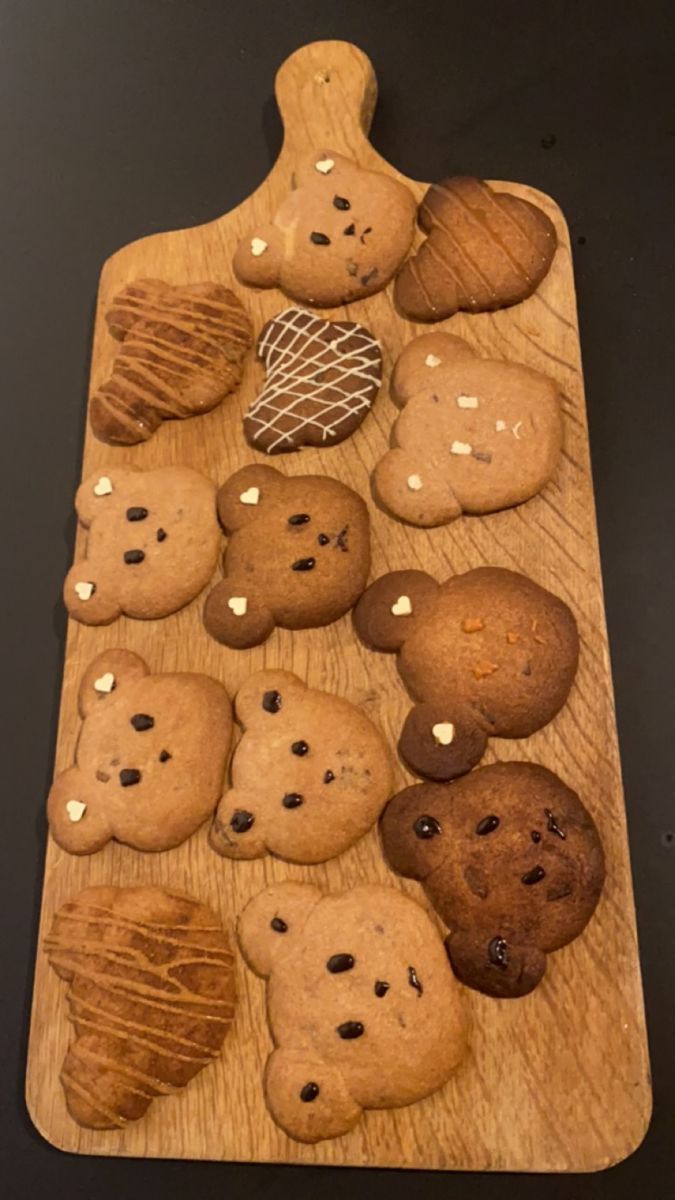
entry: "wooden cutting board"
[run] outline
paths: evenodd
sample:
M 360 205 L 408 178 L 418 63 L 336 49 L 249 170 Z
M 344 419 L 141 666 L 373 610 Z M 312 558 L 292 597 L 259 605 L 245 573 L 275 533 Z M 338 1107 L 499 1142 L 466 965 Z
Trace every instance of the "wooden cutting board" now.
M 458 315 L 438 325 L 464 338 L 482 353 L 526 363 L 555 377 L 564 395 L 565 446 L 558 472 L 541 495 L 517 509 L 428 531 L 400 525 L 371 504 L 374 578 L 391 569 L 421 567 L 439 578 L 487 563 L 525 572 L 569 602 L 578 619 L 582 648 L 578 675 L 566 708 L 550 726 L 524 742 L 493 740 L 484 761 L 525 758 L 542 762 L 579 791 L 597 821 L 607 853 L 607 884 L 596 915 L 581 938 L 552 957 L 543 985 L 525 999 L 500 1002 L 465 991 L 472 1028 L 470 1052 L 452 1081 L 438 1094 L 405 1110 L 370 1112 L 349 1136 L 311 1146 L 294 1143 L 274 1125 L 264 1105 L 260 1074 L 271 1044 L 265 1018 L 264 985 L 237 960 L 239 1008 L 221 1057 L 178 1095 L 156 1100 L 144 1119 L 117 1133 L 79 1129 L 67 1112 L 58 1076 L 70 1037 L 64 988 L 38 948 L 27 1075 L 27 1105 L 37 1129 L 60 1149 L 86 1154 L 478 1170 L 585 1171 L 603 1168 L 630 1154 L 644 1137 L 652 1105 L 633 898 L 600 570 L 571 254 L 566 222 L 553 200 L 521 184 L 494 184 L 543 207 L 557 226 L 560 244 L 551 270 L 537 293 L 523 304 L 494 314 Z M 126 246 L 106 262 L 100 279 L 89 391 L 108 375 L 116 346 L 104 327 L 104 314 L 115 292 L 129 281 L 151 276 L 175 283 L 210 280 L 231 284 L 231 256 L 240 237 L 267 220 L 286 194 L 299 154 L 328 148 L 401 178 L 366 140 L 377 92 L 373 69 L 365 54 L 349 43 L 328 41 L 301 48 L 280 67 L 275 86 L 285 132 L 282 153 L 262 186 L 236 210 L 204 226 L 152 236 Z M 55 770 L 71 765 L 80 724 L 76 704 L 78 682 L 89 661 L 104 648 L 126 647 L 143 655 L 153 670 L 199 670 L 220 679 L 232 693 L 253 670 L 282 666 L 367 708 L 394 745 L 409 704 L 391 656 L 370 653 L 355 641 L 348 616 L 325 629 L 275 633 L 265 646 L 237 653 L 210 640 L 200 622 L 202 600 L 158 623 L 123 619 L 99 629 L 69 622 Z M 269 859 L 236 863 L 213 854 L 204 828 L 180 848 L 153 856 L 113 844 L 91 857 L 71 857 L 48 839 L 39 944 L 56 909 L 82 887 L 95 884 L 160 883 L 195 894 L 219 911 L 229 929 L 248 898 L 272 880 L 305 879 L 336 891 L 366 880 L 389 882 L 424 902 L 419 885 L 392 877 L 382 859 L 375 830 L 339 859 L 309 869 Z M 264 460 L 244 440 L 240 419 L 261 384 L 262 368 L 250 358 L 239 394 L 205 417 L 165 423 L 147 443 L 131 448 L 107 448 L 86 431 L 82 475 L 110 466 L 188 464 L 220 482 L 245 463 Z M 369 498 L 369 474 L 385 448 L 396 412 L 385 384 L 370 416 L 352 437 L 337 447 L 278 457 L 274 464 L 289 475 L 312 472 L 335 475 Z M 422 330 L 395 313 L 390 289 L 333 313 L 366 324 L 382 342 L 386 377 L 403 346 Z M 287 302 L 276 289 L 257 293 L 235 284 L 258 329 Z M 428 185 L 404 179 L 420 199 Z M 411 780 L 399 766 L 397 786 Z

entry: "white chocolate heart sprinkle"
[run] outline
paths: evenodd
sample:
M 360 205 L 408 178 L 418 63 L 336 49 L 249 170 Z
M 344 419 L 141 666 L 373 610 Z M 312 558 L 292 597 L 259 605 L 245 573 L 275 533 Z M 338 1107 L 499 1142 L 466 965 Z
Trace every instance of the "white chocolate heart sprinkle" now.
M 497 419 L 495 426 L 496 432 L 500 432 L 505 431 L 508 427 L 507 422 L 501 419 Z
M 441 364 L 442 359 L 431 353 L 426 356 L 425 361 L 425 365 L 431 368 L 434 368 Z
M 95 680 L 93 686 L 96 691 L 102 693 L 110 693 L 113 689 L 115 685 L 115 675 L 111 672 L 107 672 Z
M 66 811 L 71 822 L 76 823 L 81 820 L 87 808 L 85 803 L 75 800 L 69 800 L 66 804 Z
M 250 247 L 252 255 L 255 257 L 261 256 L 268 248 L 268 243 L 261 238 L 255 236 L 251 241 Z
M 98 480 L 94 486 L 93 491 L 96 496 L 100 497 L 111 494 L 113 490 L 112 483 L 108 476 L 103 475 Z
M 457 455 L 470 455 L 472 452 L 472 448 L 470 444 L 459 441 L 453 441 L 451 448 L 451 453 Z
M 319 172 L 325 175 L 329 174 L 333 169 L 335 164 L 333 159 L 327 158 L 315 162 L 315 169 Z
M 422 489 L 422 481 L 419 475 L 413 474 L 407 477 L 407 485 L 409 489 L 414 491 Z
M 441 722 L 436 724 L 432 728 L 432 733 L 435 740 L 439 745 L 450 745 L 454 739 L 455 733 L 455 726 L 450 722 Z
M 242 616 L 246 614 L 247 610 L 247 597 L 231 597 L 228 601 L 228 606 L 235 616 Z
M 478 409 L 478 397 L 461 394 L 456 399 L 457 406 L 463 409 Z
M 406 615 L 410 615 L 412 612 L 412 606 L 410 598 L 406 595 L 401 595 L 391 607 L 391 611 L 395 616 Z
M 81 581 L 74 584 L 74 589 L 79 599 L 83 601 L 86 601 L 90 599 L 95 589 L 94 583 Z
M 247 505 L 257 505 L 260 497 L 260 488 L 251 485 L 247 490 L 240 494 L 239 498 L 241 503 Z

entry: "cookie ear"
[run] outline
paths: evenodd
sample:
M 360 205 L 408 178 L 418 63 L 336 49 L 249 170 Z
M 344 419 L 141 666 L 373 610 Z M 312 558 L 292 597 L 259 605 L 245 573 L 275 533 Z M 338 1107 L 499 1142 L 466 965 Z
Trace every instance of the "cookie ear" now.
M 115 649 L 102 652 L 89 664 L 81 680 L 78 696 L 78 705 L 80 714 L 84 719 L 100 704 L 130 681 L 141 678 L 150 673 L 149 668 L 141 657 L 130 651 Z
M 155 301 L 167 298 L 177 289 L 161 280 L 149 279 L 141 279 L 127 285 L 116 294 L 106 315 L 106 322 L 111 336 L 119 341 L 123 341 L 130 329 L 139 321 L 147 318 L 147 307 L 149 296 Z
M 212 849 L 223 857 L 249 860 L 263 856 L 267 850 L 267 841 L 265 835 L 266 813 L 259 808 L 260 791 L 256 789 L 247 789 L 232 787 L 223 794 L 209 831 L 209 844 Z
M 71 767 L 54 780 L 47 802 L 47 814 L 51 833 L 58 845 L 72 854 L 90 854 L 102 848 L 113 835 L 101 799 L 101 787 L 94 778 L 89 779 L 79 767 Z
M 238 920 L 237 934 L 241 951 L 248 964 L 255 973 L 262 976 L 269 976 L 273 968 L 275 955 L 279 953 L 301 934 L 307 918 L 321 898 L 319 889 L 309 884 L 287 881 L 271 886 L 254 897 L 245 907 Z
M 445 941 L 446 952 L 454 973 L 462 983 L 495 998 L 518 998 L 531 992 L 541 980 L 546 970 L 546 954 L 531 943 L 521 942 L 508 936 L 504 930 L 475 930 L 469 931 L 457 931 L 449 935 Z
M 400 519 L 414 525 L 425 527 L 448 523 L 462 515 L 462 507 L 434 453 L 421 454 L 418 448 L 411 452 L 405 445 L 405 437 L 401 428 L 403 416 L 395 422 L 392 431 L 393 447 L 379 460 L 374 469 L 372 480 L 375 496 L 387 510 Z M 416 490 L 408 485 L 410 480 L 416 480 L 419 486 Z
M 355 165 L 335 151 L 322 147 L 303 157 L 293 175 L 291 185 L 293 190 L 319 183 L 324 180 L 329 180 L 328 187 L 332 187 L 337 175 L 344 178 L 345 167 L 350 174 L 358 170 Z
M 244 649 L 261 644 L 269 637 L 275 627 L 275 620 L 271 610 L 251 595 L 250 585 L 227 576 L 208 594 L 203 611 L 203 622 L 209 634 L 216 640 L 235 649 Z
M 226 533 L 232 533 L 243 527 L 265 509 L 268 502 L 277 498 L 284 483 L 284 478 L 280 472 L 271 467 L 264 465 L 251 464 L 234 473 L 218 490 L 217 499 L 218 516 Z
M 401 757 L 414 773 L 435 781 L 448 781 L 466 773 L 481 760 L 487 745 L 487 734 L 477 722 L 472 710 L 455 702 L 443 706 L 436 704 L 418 704 L 409 712 L 400 735 L 398 746 Z
M 432 392 L 439 372 L 447 362 L 455 362 L 459 357 L 474 358 L 475 353 L 471 346 L 462 339 L 446 332 L 436 332 L 415 337 L 404 349 L 397 359 L 390 381 L 390 391 L 392 398 L 399 407 L 403 407 L 412 396 L 421 392 Z
M 443 788 L 417 784 L 403 790 L 389 801 L 380 819 L 379 830 L 384 855 L 391 868 L 402 876 L 422 881 L 434 872 L 442 863 L 448 852 L 449 833 L 445 828 L 445 812 L 448 799 Z
M 419 619 L 425 616 L 433 606 L 439 586 L 433 578 L 422 571 L 410 570 L 393 572 L 381 577 L 368 587 L 359 600 L 353 612 L 354 627 L 361 641 L 370 648 L 388 652 L 398 651 L 414 630 Z
M 235 709 L 237 719 L 245 729 L 257 729 L 267 727 L 273 718 L 282 718 L 287 708 L 300 699 L 307 690 L 307 685 L 292 673 L 280 670 L 256 672 L 245 682 L 236 694 Z
M 116 590 L 107 578 L 102 578 L 86 558 L 73 564 L 66 576 L 63 587 L 63 601 L 71 617 L 85 624 L 103 625 L 108 624 L 121 615 L 121 609 Z
M 278 282 L 285 255 L 285 241 L 283 232 L 277 225 L 269 223 L 256 229 L 240 241 L 233 258 L 233 269 L 238 280 L 247 286 L 269 288 Z
M 266 1102 L 273 1119 L 290 1137 L 303 1142 L 314 1142 L 343 1135 L 353 1128 L 361 1116 L 362 1109 L 349 1092 L 344 1078 L 336 1066 L 328 1063 L 310 1050 L 294 1051 L 282 1048 L 274 1051 L 268 1060 L 264 1080 Z
M 128 480 L 130 475 L 139 473 L 138 468 L 128 467 L 110 468 L 103 469 L 93 474 L 82 482 L 76 494 L 75 505 L 79 521 L 84 526 L 88 528 L 96 514 L 105 510 L 118 487 Z

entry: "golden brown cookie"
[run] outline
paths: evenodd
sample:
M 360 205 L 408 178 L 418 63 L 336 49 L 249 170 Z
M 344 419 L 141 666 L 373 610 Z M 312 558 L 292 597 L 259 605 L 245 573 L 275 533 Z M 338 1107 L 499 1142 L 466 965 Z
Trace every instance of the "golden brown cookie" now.
M 156 886 L 119 887 L 87 887 L 58 910 L 44 944 L 51 966 L 68 985 L 69 1016 L 76 1033 L 64 1060 L 60 1077 L 70 1115 L 80 1125 L 96 1129 L 119 1129 L 143 1116 L 154 1098 L 181 1090 L 209 1063 L 217 1058 L 231 1023 L 235 1006 L 233 955 L 219 919 L 209 908 L 192 898 Z
M 298 449 L 306 445 L 326 447 L 341 442 L 359 427 L 369 411 L 381 383 L 382 363 L 380 345 L 364 326 L 351 321 L 331 322 L 298 308 L 288 308 L 265 325 L 259 337 L 257 352 L 265 367 L 267 378 L 263 389 L 244 418 L 244 432 L 253 448 L 272 454 Z
M 540 765 L 509 761 L 480 768 L 449 786 L 427 783 L 407 788 L 392 799 L 381 819 L 381 837 L 386 858 L 396 872 L 422 882 L 427 895 L 450 930 L 446 944 L 452 966 L 463 983 L 495 997 L 517 997 L 532 991 L 544 974 L 547 954 L 567 944 L 581 933 L 594 912 L 605 880 L 604 854 L 596 826 L 578 796 L 555 775 Z
M 405 185 L 391 176 L 359 167 L 356 163 L 330 150 L 320 150 L 307 157 L 295 174 L 293 189 L 268 224 L 260 226 L 240 242 L 232 262 L 239 281 L 260 288 L 277 286 L 293 299 L 321 307 L 332 307 L 373 294 L 385 287 L 403 261 L 412 241 L 416 208 L 415 199 Z
M 361 710 L 341 697 L 311 688 L 290 672 L 271 670 L 254 673 L 242 686 L 235 699 L 235 712 L 245 732 L 235 751 L 231 767 L 232 785 L 220 801 L 210 835 L 210 844 L 219 854 L 232 858 L 255 858 L 269 852 L 294 863 L 320 863 L 343 852 L 371 828 L 391 792 L 392 773 L 388 747 L 381 733 Z
M 186 673 L 151 674 L 144 660 L 127 650 L 107 650 L 96 657 L 85 671 L 79 690 L 79 710 L 83 722 L 76 748 L 75 765 L 56 777 L 49 795 L 47 809 L 51 833 L 58 845 L 74 854 L 88 854 L 100 849 L 112 838 L 144 851 L 166 850 L 186 840 L 213 812 L 221 794 L 230 747 L 232 728 L 231 704 L 223 686 L 205 675 Z
M 114 299 L 106 317 L 110 333 L 121 343 L 110 378 L 97 389 L 90 401 L 90 420 L 93 432 L 101 440 L 116 444 L 131 444 L 147 440 L 165 419 L 195 417 L 212 409 L 240 384 L 245 354 L 252 344 L 252 323 L 238 299 L 228 288 L 212 283 L 175 286 L 156 280 L 140 280 L 126 286 Z
M 532 294 L 548 272 L 557 246 L 556 231 L 548 216 L 536 206 L 507 192 L 497 192 L 480 179 L 453 176 L 429 187 L 420 208 L 417 222 L 427 237 L 416 254 L 405 263 L 396 280 L 395 301 L 404 315 L 416 321 L 438 321 L 460 310 L 479 312 L 493 310 L 518 303 Z
M 277 625 L 291 629 L 318 627 L 338 619 L 352 607 L 364 589 L 370 565 L 369 515 L 364 501 L 344 483 L 322 476 L 285 477 L 271 467 L 252 465 L 240 469 L 221 487 L 218 496 L 218 513 L 229 540 L 224 559 L 224 578 L 207 597 L 204 613 L 205 627 L 214 638 L 234 648 L 246 648 L 264 641 Z
M 395 1108 L 421 1099 L 445 1084 L 463 1054 L 465 1037 L 462 1006 L 440 939 L 428 915 L 413 900 L 393 889 L 370 883 L 337 895 L 324 895 L 312 885 L 287 882 L 270 887 L 251 900 L 239 918 L 238 939 L 247 962 L 256 973 L 268 978 L 267 1011 L 275 1048 L 265 1068 L 265 1098 L 273 1119 L 295 1140 L 312 1142 L 345 1134 L 356 1124 L 365 1108 Z
M 565 603 L 526 576 L 498 567 L 481 567 L 453 577 L 440 584 L 421 571 L 395 571 L 371 583 L 354 610 L 354 625 L 361 640 L 371 648 L 398 653 L 398 672 L 416 704 L 406 719 L 398 745 L 402 757 L 415 773 L 437 780 L 448 780 L 469 770 L 483 755 L 489 736 L 525 738 L 549 722 L 565 703 L 576 672 L 579 644 L 576 621 Z
M 210 580 L 216 565 L 221 538 L 217 520 L 214 484 L 196 471 L 185 467 L 167 467 L 144 471 L 131 467 L 109 467 L 87 478 L 78 489 L 75 505 L 80 523 L 88 532 L 84 556 L 71 567 L 64 582 L 63 598 L 70 615 L 85 624 L 108 624 L 123 614 L 138 618 L 158 618 L 173 613 L 191 601 Z
M 518 363 L 481 359 L 466 343 L 448 333 L 436 332 L 412 340 L 399 357 L 391 381 L 392 396 L 403 410 L 392 430 L 392 448 L 377 462 L 373 476 L 375 492 L 391 514 L 418 526 L 434 526 L 452 521 L 463 513 L 485 514 L 521 503 L 539 492 L 554 473 L 562 445 L 562 416 L 558 387 L 552 379 Z

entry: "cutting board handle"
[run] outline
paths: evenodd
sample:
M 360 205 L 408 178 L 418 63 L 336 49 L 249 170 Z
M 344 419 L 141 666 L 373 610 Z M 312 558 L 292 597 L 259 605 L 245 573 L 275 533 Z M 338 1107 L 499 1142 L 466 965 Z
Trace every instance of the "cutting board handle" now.
M 276 168 L 296 167 L 298 156 L 303 156 L 313 149 L 331 149 L 356 158 L 368 143 L 367 138 L 377 97 L 377 82 L 373 67 L 368 57 L 355 45 L 344 41 L 328 40 L 309 44 L 300 48 L 287 58 L 278 71 L 275 82 L 275 93 L 284 128 L 284 142 Z

